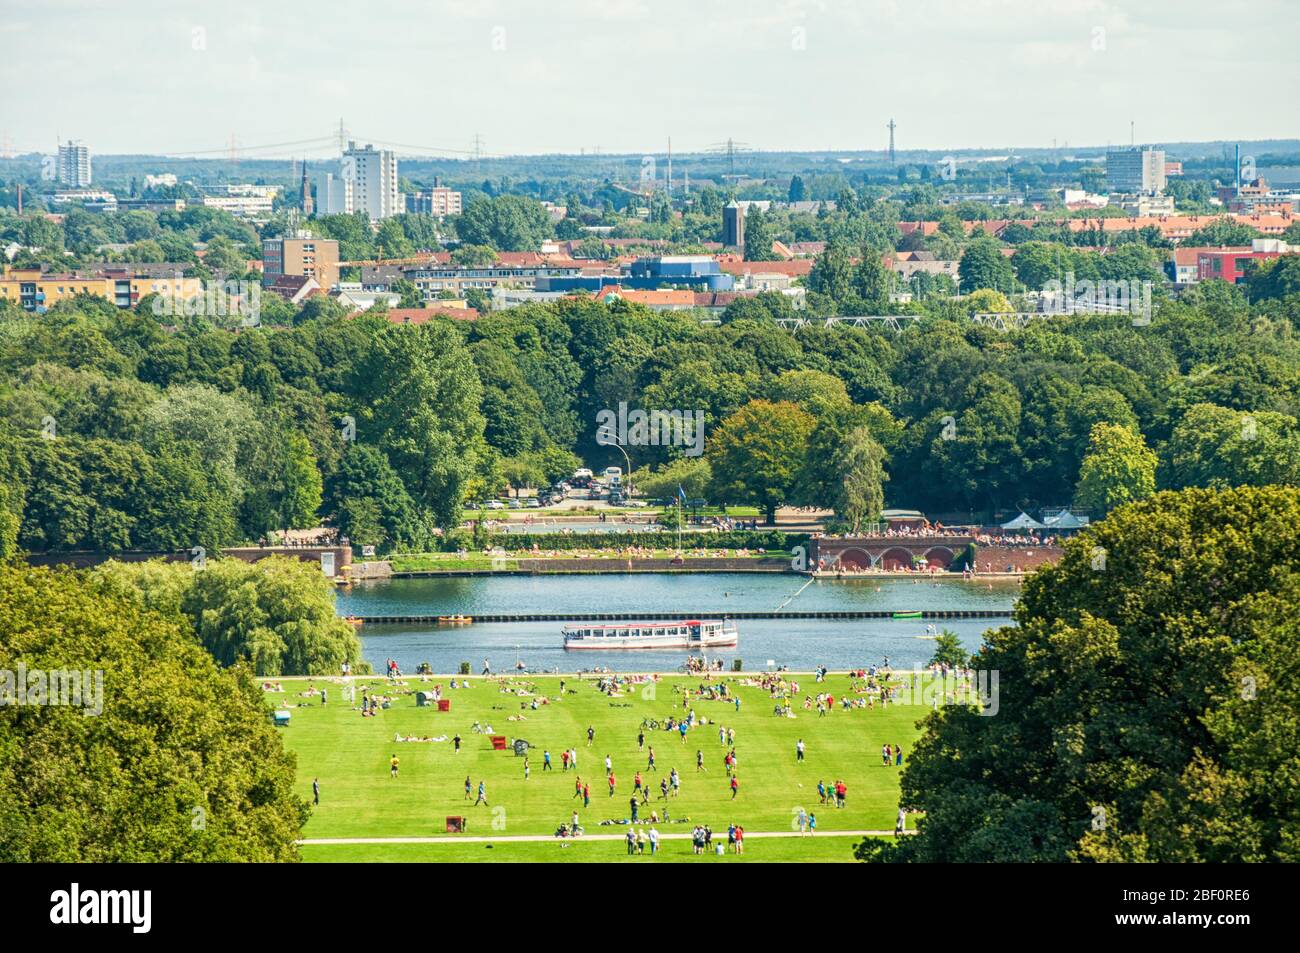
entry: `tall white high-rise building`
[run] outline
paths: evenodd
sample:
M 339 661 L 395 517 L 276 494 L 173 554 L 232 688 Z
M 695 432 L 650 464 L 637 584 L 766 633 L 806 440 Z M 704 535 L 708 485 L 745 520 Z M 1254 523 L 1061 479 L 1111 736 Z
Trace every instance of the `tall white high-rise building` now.
M 354 142 L 349 142 L 347 150 L 343 153 L 341 176 L 330 173 L 318 173 L 316 180 L 317 187 L 316 210 L 318 214 L 337 214 L 364 211 L 371 220 L 383 219 L 405 211 L 398 188 L 397 160 L 393 152 L 375 149 L 371 144 L 359 149 Z
M 58 146 L 57 174 L 60 184 L 76 188 L 88 187 L 92 181 L 91 162 L 89 148 L 77 139 Z
M 1166 188 L 1165 154 L 1163 150 L 1133 147 L 1107 150 L 1106 169 L 1108 184 L 1111 192 L 1133 194 L 1159 194 Z

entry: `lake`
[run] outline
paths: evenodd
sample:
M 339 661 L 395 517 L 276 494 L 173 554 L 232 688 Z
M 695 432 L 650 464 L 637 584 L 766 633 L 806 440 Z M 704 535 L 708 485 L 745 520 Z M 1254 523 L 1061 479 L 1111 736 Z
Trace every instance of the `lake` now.
M 1020 587 L 1017 580 L 897 579 L 812 580 L 792 574 L 613 574 L 398 579 L 360 584 L 337 595 L 337 608 L 342 615 L 475 615 L 487 613 L 633 612 L 654 620 L 659 610 L 690 611 L 709 618 L 736 611 L 825 610 L 1011 609 Z M 408 673 L 425 660 L 439 673 L 453 673 L 466 660 L 478 674 L 486 658 L 495 672 L 514 668 L 517 658 L 533 671 L 607 668 L 619 671 L 674 671 L 684 663 L 688 651 L 585 651 L 578 657 L 564 649 L 559 623 L 480 623 L 463 627 L 419 625 L 368 625 L 360 630 L 364 657 L 379 671 L 390 656 Z M 739 656 L 747 670 L 764 668 L 769 660 L 802 671 L 822 664 L 838 670 L 888 660 L 896 667 L 924 666 L 933 651 L 933 640 L 925 638 L 930 624 L 956 632 L 970 651 L 979 647 L 984 630 L 1010 624 L 1010 620 L 956 620 L 932 623 L 922 620 L 873 620 L 767 619 L 741 621 L 739 646 L 714 653 L 728 666 Z

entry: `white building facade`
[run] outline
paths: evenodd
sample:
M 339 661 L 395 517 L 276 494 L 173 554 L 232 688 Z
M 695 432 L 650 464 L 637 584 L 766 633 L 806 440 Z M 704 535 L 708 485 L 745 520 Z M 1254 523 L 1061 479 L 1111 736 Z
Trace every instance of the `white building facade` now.
M 316 206 L 318 214 L 345 214 L 362 211 L 374 222 L 406 211 L 398 187 L 398 174 L 395 154 L 391 151 L 376 150 L 371 144 L 359 149 L 354 142 L 350 142 L 342 157 L 342 172 L 338 177 L 331 173 L 319 173 L 316 178 L 317 189 Z

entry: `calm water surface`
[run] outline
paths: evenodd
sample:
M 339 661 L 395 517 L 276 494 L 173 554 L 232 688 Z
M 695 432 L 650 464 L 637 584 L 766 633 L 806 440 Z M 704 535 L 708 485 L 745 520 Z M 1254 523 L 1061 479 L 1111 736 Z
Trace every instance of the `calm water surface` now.
M 828 610 L 1010 609 L 1020 588 L 1018 582 L 899 579 L 816 580 L 786 574 L 603 574 L 589 575 L 398 579 L 361 585 L 337 595 L 338 610 L 344 615 L 441 615 L 498 613 L 629 612 L 655 619 L 657 611 L 669 609 L 719 617 L 731 611 Z M 469 661 L 477 674 L 486 658 L 494 670 L 512 669 L 519 659 L 531 670 L 572 670 L 602 667 L 624 671 L 674 671 L 684 662 L 688 651 L 565 651 L 559 623 L 480 623 L 465 627 L 417 625 L 365 626 L 361 631 L 364 657 L 378 668 L 391 656 L 408 672 L 425 660 L 439 673 L 455 672 L 462 661 Z M 746 669 L 764 668 L 769 660 L 800 670 L 824 664 L 836 670 L 888 659 L 896 666 L 924 665 L 934 648 L 924 620 L 770 620 L 741 620 L 739 646 L 712 654 L 726 661 L 741 657 Z M 970 651 L 978 647 L 984 630 L 1011 623 L 997 619 L 935 622 L 956 632 Z

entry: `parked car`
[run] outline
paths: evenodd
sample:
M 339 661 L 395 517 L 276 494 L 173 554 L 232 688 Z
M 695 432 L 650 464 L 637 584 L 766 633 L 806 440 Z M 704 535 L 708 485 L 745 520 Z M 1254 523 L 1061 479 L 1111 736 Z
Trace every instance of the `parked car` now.
M 541 504 L 537 497 L 532 497 L 525 500 L 524 504 L 525 508 L 540 508 Z
M 498 510 L 507 509 L 506 504 L 499 500 L 494 499 L 486 501 L 482 507 L 491 510 Z
M 508 499 L 507 504 L 508 508 L 513 509 L 517 509 L 522 508 L 522 504 L 520 500 L 516 498 L 513 498 L 509 500 Z

